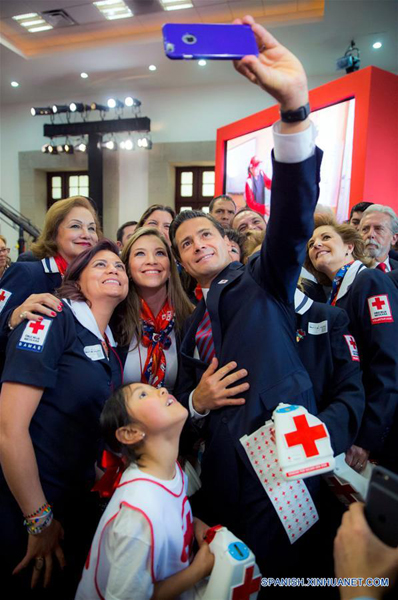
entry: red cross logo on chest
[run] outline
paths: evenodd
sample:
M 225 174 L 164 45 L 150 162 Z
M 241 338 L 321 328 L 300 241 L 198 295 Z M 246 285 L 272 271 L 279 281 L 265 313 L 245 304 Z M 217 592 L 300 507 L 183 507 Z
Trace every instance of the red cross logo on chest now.
M 357 349 L 357 345 L 354 339 L 351 337 L 349 341 L 349 343 L 356 352 Z
M 4 290 L 2 290 L 0 296 L 0 302 L 3 302 L 6 298 L 6 296 Z
M 32 328 L 32 333 L 34 334 L 38 334 L 39 330 L 44 330 L 45 328 L 45 326 L 38 322 L 30 322 L 28 326 Z
M 300 415 L 292 418 L 297 428 L 296 431 L 285 434 L 286 441 L 289 447 L 298 445 L 302 445 L 307 458 L 308 457 L 317 456 L 319 453 L 314 440 L 325 438 L 327 437 L 327 433 L 323 424 L 313 426 L 309 426 L 305 415 Z
M 237 587 L 233 588 L 232 600 L 249 600 L 251 594 L 258 592 L 260 586 L 261 580 L 261 576 L 253 578 L 254 569 L 254 565 L 246 568 L 243 583 Z

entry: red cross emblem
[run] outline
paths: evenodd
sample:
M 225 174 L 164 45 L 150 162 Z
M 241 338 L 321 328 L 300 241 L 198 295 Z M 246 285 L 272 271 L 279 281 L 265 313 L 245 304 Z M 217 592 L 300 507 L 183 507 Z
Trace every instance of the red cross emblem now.
M 359 500 L 353 495 L 358 493 L 350 484 L 346 483 L 341 483 L 337 477 L 333 476 L 328 478 L 328 482 L 331 488 L 331 490 L 337 497 L 342 497 L 346 500 L 345 504 L 350 504 Z
M 286 441 L 289 447 L 298 445 L 302 445 L 307 458 L 308 457 L 315 456 L 319 454 L 315 441 L 315 440 L 325 438 L 327 437 L 325 426 L 321 424 L 314 426 L 309 426 L 305 415 L 300 415 L 292 418 L 297 428 L 296 431 L 285 434 Z
M 6 296 L 4 290 L 1 290 L 0 298 L 0 302 L 3 302 L 6 298 Z
M 28 326 L 32 328 L 32 333 L 35 334 L 36 334 L 40 331 L 38 330 L 43 330 L 46 328 L 41 323 L 37 322 L 30 322 Z
M 183 546 L 181 557 L 181 562 L 187 562 L 191 553 L 192 545 L 193 545 L 194 531 L 193 523 L 190 511 L 186 515 L 186 528 L 184 533 Z
M 375 299 L 373 303 L 372 302 L 372 307 L 375 307 L 377 310 L 381 310 L 385 304 L 385 301 L 380 299 L 379 297 L 375 297 Z
M 351 356 L 352 360 L 355 361 L 359 362 L 360 361 L 359 354 L 356 342 L 353 336 L 351 335 L 344 335 L 344 337 L 348 346 Z
M 254 569 L 254 565 L 246 568 L 243 583 L 233 588 L 232 600 L 249 600 L 251 594 L 258 592 L 260 588 L 261 580 L 261 576 L 253 578 Z

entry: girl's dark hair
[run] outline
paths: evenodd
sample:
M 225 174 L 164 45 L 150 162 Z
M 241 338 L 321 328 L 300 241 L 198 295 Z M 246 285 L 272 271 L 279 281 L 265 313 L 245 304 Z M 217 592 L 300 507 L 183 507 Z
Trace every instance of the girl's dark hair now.
M 128 464 L 137 463 L 140 456 L 138 449 L 141 444 L 136 444 L 133 446 L 120 443 L 116 437 L 116 431 L 120 428 L 128 425 L 134 423 L 134 421 L 128 412 L 126 404 L 126 390 L 132 384 L 125 384 L 116 390 L 106 402 L 103 408 L 100 418 L 100 428 L 102 436 L 106 443 L 113 452 L 123 455 L 127 459 Z
M 84 295 L 81 290 L 79 282 L 81 274 L 96 254 L 102 251 L 109 251 L 119 256 L 119 249 L 113 241 L 107 239 L 103 239 L 95 245 L 85 250 L 73 260 L 67 268 L 63 282 L 56 292 L 56 295 L 60 298 L 70 299 L 76 301 L 83 301 L 88 303 L 88 299 Z

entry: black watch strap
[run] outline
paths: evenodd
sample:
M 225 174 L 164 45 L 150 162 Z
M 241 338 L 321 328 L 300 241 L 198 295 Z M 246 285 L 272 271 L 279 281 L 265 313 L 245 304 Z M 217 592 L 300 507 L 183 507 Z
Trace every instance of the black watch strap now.
M 280 112 L 282 122 L 293 123 L 303 121 L 307 118 L 311 111 L 309 103 L 305 104 L 307 105 L 302 106 L 295 110 L 291 110 L 283 112 Z

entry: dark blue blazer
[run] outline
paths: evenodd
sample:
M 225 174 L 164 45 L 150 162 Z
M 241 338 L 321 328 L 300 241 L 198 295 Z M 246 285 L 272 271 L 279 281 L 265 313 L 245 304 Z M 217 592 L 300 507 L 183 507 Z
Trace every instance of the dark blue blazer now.
M 336 306 L 345 309 L 350 319 L 350 330 L 357 341 L 361 362 L 366 401 L 365 413 L 356 444 L 373 452 L 380 452 L 387 438 L 398 404 L 398 293 L 390 278 L 377 269 L 368 269 L 357 261 L 350 267 L 344 278 L 337 296 Z M 389 312 L 385 318 L 379 318 L 372 311 L 371 306 L 376 303 L 376 298 L 381 296 L 383 302 L 388 301 Z
M 312 381 L 319 417 L 327 426 L 331 438 L 332 446 L 336 455 L 346 451 L 353 444 L 358 433 L 365 407 L 365 399 L 360 364 L 354 350 L 350 349 L 350 342 L 349 319 L 346 311 L 330 305 L 313 301 L 302 293 L 296 292 L 296 313 L 297 327 L 296 338 L 298 354 Z
M 387 274 L 387 275 L 395 286 L 398 287 L 398 269 L 395 269 L 388 273 Z
M 216 353 L 220 367 L 231 361 L 237 361 L 238 369 L 247 368 L 250 387 L 243 395 L 246 401 L 244 405 L 213 410 L 206 418 L 202 431 L 206 439 L 206 448 L 202 463 L 202 484 L 215 494 L 220 493 L 224 502 L 239 497 L 240 492 L 234 469 L 238 452 L 246 467 L 255 475 L 239 440 L 244 434 L 250 434 L 265 423 L 280 402 L 297 403 L 306 406 L 310 412 L 316 412 L 316 408 L 311 381 L 297 354 L 295 335 L 294 293 L 305 254 L 306 243 L 312 233 L 313 223 L 312 217 L 318 196 L 319 173 L 322 153 L 318 148 L 316 154 L 302 163 L 284 164 L 273 161 L 272 208 L 265 241 L 259 255 L 253 257 L 245 267 L 236 262 L 231 263 L 212 281 L 206 301 L 210 316 Z M 187 406 L 189 394 L 197 385 L 207 365 L 194 358 L 195 335 L 205 310 L 205 303 L 203 299 L 188 320 L 181 346 L 179 372 L 175 392 L 179 400 Z M 226 434 L 232 443 L 224 443 Z
M 8 322 L 14 309 L 23 303 L 31 294 L 48 293 L 53 294 L 56 288 L 60 286 L 62 282 L 62 278 L 55 262 L 54 258 L 46 258 L 42 260 L 34 262 L 18 262 L 13 264 L 6 272 L 1 281 L 0 299 L 3 291 L 5 296 L 8 296 L 5 302 L 0 302 L 0 351 L 5 351 L 9 332 Z

